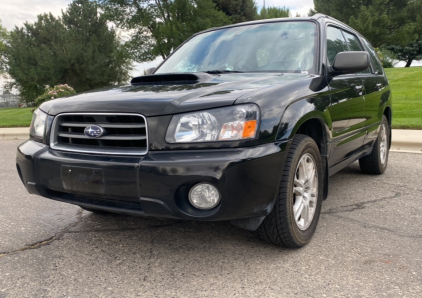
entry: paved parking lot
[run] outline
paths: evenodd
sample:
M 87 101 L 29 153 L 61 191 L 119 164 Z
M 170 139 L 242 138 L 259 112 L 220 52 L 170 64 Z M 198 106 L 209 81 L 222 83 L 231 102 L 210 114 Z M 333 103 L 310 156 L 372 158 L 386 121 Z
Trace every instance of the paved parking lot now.
M 357 162 L 331 178 L 329 199 L 323 203 L 323 212 L 315 237 L 309 245 L 299 250 L 291 250 L 274 247 L 258 239 L 256 234 L 231 226 L 229 222 L 201 223 L 140 218 L 118 215 L 99 216 L 70 205 L 27 194 L 16 173 L 14 159 L 16 146 L 22 141 L 0 140 L 0 298 L 13 297 L 326 297 L 422 297 L 422 154 L 391 153 L 389 167 L 383 176 L 370 176 L 361 174 Z

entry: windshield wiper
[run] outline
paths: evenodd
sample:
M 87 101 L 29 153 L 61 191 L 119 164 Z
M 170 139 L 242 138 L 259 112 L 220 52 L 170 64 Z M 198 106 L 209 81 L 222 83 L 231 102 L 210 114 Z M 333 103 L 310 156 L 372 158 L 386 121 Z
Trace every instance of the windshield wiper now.
M 216 74 L 231 73 L 243 73 L 242 71 L 238 71 L 224 70 L 211 70 L 207 71 L 203 71 L 206 73 L 211 74 Z

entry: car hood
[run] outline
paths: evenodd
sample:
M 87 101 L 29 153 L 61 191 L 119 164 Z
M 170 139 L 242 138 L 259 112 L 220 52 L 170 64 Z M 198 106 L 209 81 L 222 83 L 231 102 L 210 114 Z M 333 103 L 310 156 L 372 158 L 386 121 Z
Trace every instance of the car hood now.
M 148 117 L 172 114 L 231 105 L 240 97 L 251 96 L 256 92 L 269 88 L 273 88 L 299 80 L 309 79 L 309 75 L 295 74 L 265 73 L 256 73 L 242 74 L 231 73 L 212 76 L 212 79 L 205 82 L 200 82 L 193 84 L 175 84 L 141 85 L 113 86 L 46 102 L 39 107 L 44 111 L 53 116 L 62 113 L 71 113 L 82 112 L 87 113 L 102 112 L 140 113 Z

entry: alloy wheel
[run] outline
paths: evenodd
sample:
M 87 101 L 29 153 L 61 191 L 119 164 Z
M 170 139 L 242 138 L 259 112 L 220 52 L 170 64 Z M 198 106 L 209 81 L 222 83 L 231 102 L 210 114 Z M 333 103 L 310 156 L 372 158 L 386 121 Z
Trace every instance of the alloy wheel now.
M 387 141 L 387 133 L 386 129 L 385 124 L 382 124 L 381 126 L 380 139 L 381 137 L 380 146 L 380 161 L 383 166 L 385 165 L 387 157 L 388 146 Z
M 314 158 L 308 152 L 301 157 L 296 169 L 293 190 L 293 212 L 296 224 L 300 230 L 306 230 L 310 225 L 312 223 L 317 205 L 318 191 L 318 177 L 316 165 Z

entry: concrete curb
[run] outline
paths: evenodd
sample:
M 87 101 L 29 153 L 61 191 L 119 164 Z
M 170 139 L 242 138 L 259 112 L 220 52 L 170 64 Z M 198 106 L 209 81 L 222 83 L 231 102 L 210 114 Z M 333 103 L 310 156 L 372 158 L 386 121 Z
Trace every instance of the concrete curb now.
M 391 153 L 405 153 L 418 154 L 422 154 L 422 151 L 418 151 L 404 150 L 395 150 L 391 149 L 390 152 Z
M 396 151 L 394 152 L 403 151 L 422 152 L 422 130 L 412 130 L 394 129 L 392 133 L 392 141 L 391 150 Z
M 394 129 L 392 132 L 392 141 L 391 150 L 394 152 L 415 152 L 422 153 L 422 130 L 404 130 Z M 20 139 L 25 140 L 29 138 L 29 130 L 28 126 L 23 128 L 0 128 L 0 139 Z
M 20 139 L 25 140 L 29 138 L 29 127 L 19 127 L 17 128 L 0 128 L 0 139 Z

